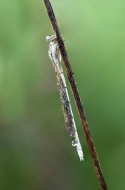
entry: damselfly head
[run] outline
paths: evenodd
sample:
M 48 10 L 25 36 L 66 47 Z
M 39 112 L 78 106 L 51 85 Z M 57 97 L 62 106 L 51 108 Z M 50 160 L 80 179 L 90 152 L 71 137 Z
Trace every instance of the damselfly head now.
M 46 36 L 46 40 L 49 42 L 56 40 L 56 36 L 54 35 L 50 36 Z

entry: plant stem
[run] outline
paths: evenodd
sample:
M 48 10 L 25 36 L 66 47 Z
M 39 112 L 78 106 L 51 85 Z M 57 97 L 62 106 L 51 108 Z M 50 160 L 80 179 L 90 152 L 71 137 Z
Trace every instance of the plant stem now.
M 59 28 L 56 20 L 55 15 L 53 11 L 53 9 L 49 0 L 44 0 L 44 3 L 50 20 L 55 34 L 56 34 L 57 40 L 61 54 L 64 64 L 67 76 L 70 84 L 75 101 L 78 113 L 82 124 L 83 130 L 85 135 L 89 150 L 96 173 L 98 181 L 102 190 L 107 190 L 107 188 L 102 172 L 98 157 L 94 143 L 94 142 L 91 135 L 87 120 L 85 115 L 80 97 L 76 84 L 73 74 L 68 58 L 67 52 L 65 47 L 64 42 L 61 36 Z

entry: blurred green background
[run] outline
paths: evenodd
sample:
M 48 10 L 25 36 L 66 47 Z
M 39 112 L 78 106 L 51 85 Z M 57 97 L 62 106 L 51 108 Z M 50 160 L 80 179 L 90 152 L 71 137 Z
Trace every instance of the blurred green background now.
M 53 33 L 44 5 L 42 0 L 8 0 L 10 1 L 0 0 L 0 190 L 7 190 L 79 190 L 83 189 L 88 190 L 95 190 L 100 189 L 96 177 L 82 130 L 72 96 L 71 99 L 81 142 L 84 150 L 85 162 L 80 162 L 76 152 L 75 148 L 71 146 L 71 139 L 65 129 L 59 95 L 57 87 L 55 74 L 47 54 L 49 44 L 45 41 L 45 37 Z M 63 36 L 67 47 L 69 57 L 81 97 L 100 160 L 104 175 L 107 183 L 108 189 L 113 190 L 121 190 L 125 189 L 125 172 L 124 168 L 125 150 L 125 69 L 125 1 L 108 0 L 104 1 L 94 0 L 70 0 L 66 1 L 56 0 L 51 0 L 52 4 Z

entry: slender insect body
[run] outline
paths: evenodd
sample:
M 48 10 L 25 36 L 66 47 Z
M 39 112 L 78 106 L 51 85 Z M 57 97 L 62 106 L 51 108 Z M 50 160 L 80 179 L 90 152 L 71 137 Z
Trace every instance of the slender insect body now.
M 76 131 L 74 126 L 73 113 L 72 115 L 71 105 L 69 99 L 67 88 L 63 85 L 66 84 L 62 82 L 64 82 L 60 76 L 57 76 L 58 79 L 57 79 L 59 82 L 58 87 L 59 85 L 59 89 L 62 105 L 64 115 L 65 113 L 65 118 L 67 118 L 66 120 L 68 124 L 67 130 L 68 130 L 70 136 L 75 137 L 75 131 Z
M 48 53 L 49 57 L 53 64 L 53 66 L 55 70 L 57 81 L 57 83 L 59 91 L 62 104 L 62 108 L 64 116 L 65 125 L 68 132 L 70 136 L 74 138 L 73 142 L 72 140 L 72 145 L 76 147 L 80 160 L 84 160 L 83 155 L 82 147 L 81 146 L 78 135 L 77 131 L 73 114 L 69 97 L 66 82 L 65 77 L 63 71 L 63 69 L 61 63 L 62 60 L 58 45 L 57 41 L 55 36 L 48 36 L 47 35 L 46 40 L 50 42 L 49 49 Z

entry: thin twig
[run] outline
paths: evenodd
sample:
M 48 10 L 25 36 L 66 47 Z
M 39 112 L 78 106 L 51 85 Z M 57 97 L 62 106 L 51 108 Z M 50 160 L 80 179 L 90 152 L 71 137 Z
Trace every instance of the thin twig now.
M 56 34 L 57 40 L 61 54 L 64 64 L 67 76 L 70 84 L 75 101 L 77 109 L 82 125 L 86 139 L 88 146 L 89 150 L 93 163 L 96 173 L 98 180 L 99 183 L 102 190 L 107 190 L 106 184 L 104 179 L 99 161 L 95 147 L 94 142 L 92 138 L 88 124 L 83 108 L 82 104 L 76 84 L 71 67 L 69 62 L 68 57 L 64 43 L 63 39 L 62 39 L 58 25 L 56 20 L 55 15 L 52 8 L 51 4 L 49 0 L 44 0 L 44 3 L 47 10 L 48 14 L 50 20 L 55 34 Z

